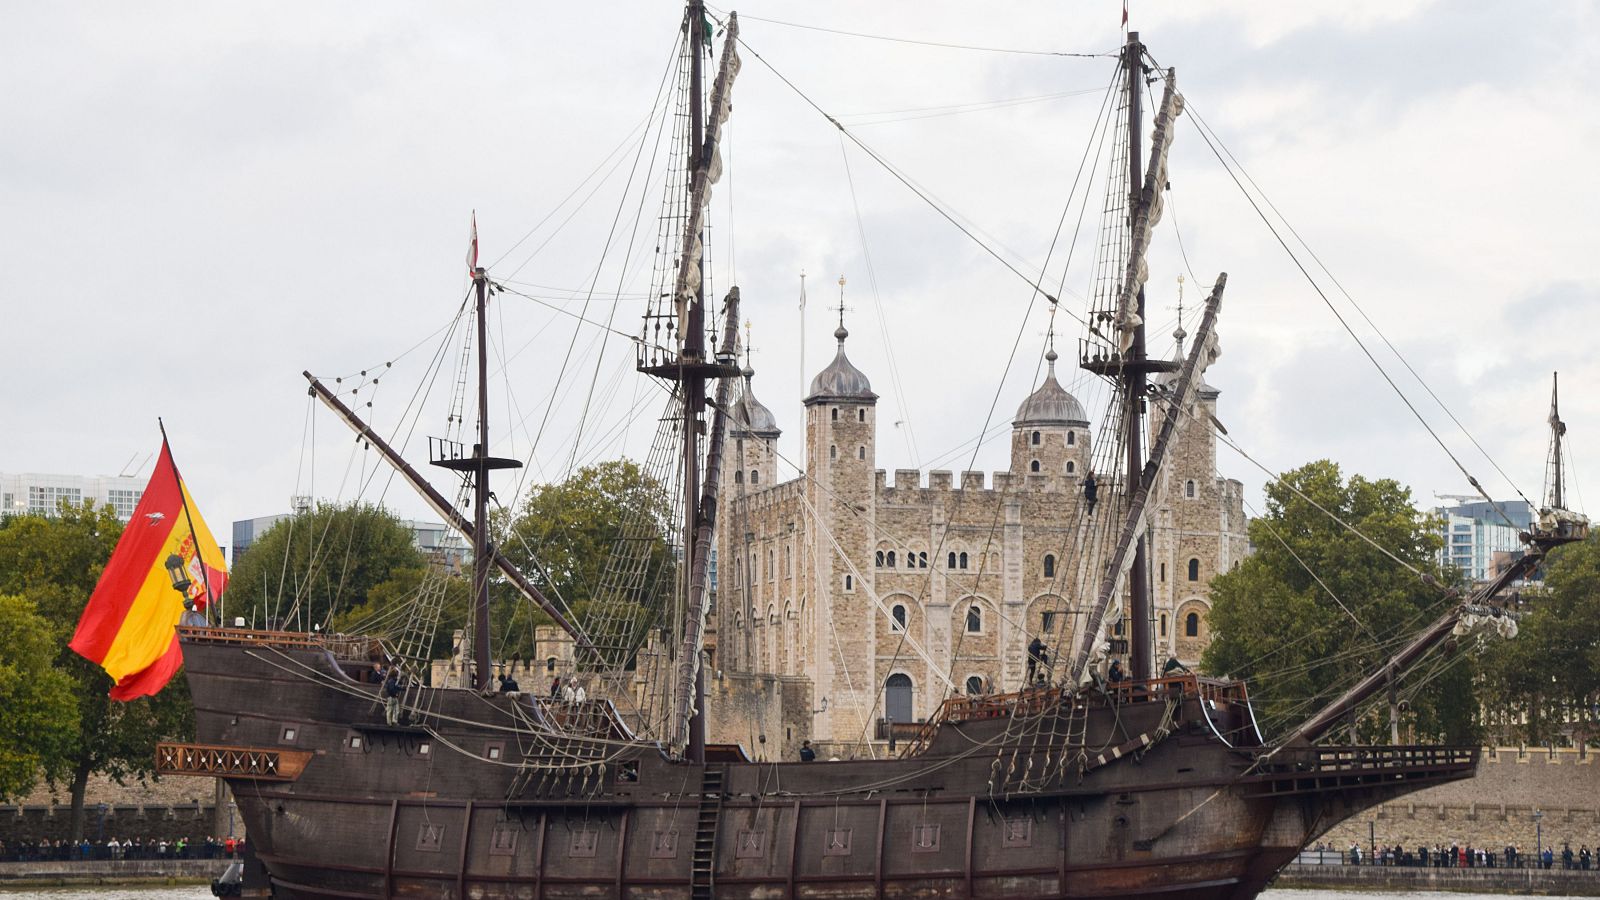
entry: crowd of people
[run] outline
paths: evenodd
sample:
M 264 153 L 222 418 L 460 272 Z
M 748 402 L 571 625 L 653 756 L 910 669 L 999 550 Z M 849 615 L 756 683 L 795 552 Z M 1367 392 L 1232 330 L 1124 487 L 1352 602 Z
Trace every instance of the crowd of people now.
M 134 837 L 125 841 L 114 838 L 98 841 L 82 840 L 76 843 L 64 840 L 0 840 L 0 862 L 74 861 L 95 860 L 147 860 L 236 858 L 243 853 L 245 842 L 243 838 L 206 836 L 203 841 L 194 841 L 184 836 L 172 841 L 161 839 L 145 841 Z
M 1600 869 L 1599 851 L 1593 851 L 1584 843 L 1576 849 L 1564 843 L 1560 849 L 1545 845 L 1531 853 L 1525 852 L 1513 843 L 1498 849 L 1490 849 L 1465 845 L 1422 845 L 1411 850 L 1400 845 L 1370 849 L 1353 843 L 1347 850 L 1341 852 L 1341 859 L 1347 865 L 1362 865 L 1449 868 L 1532 868 L 1578 870 Z M 1324 852 L 1340 852 L 1334 848 L 1320 844 L 1312 849 Z

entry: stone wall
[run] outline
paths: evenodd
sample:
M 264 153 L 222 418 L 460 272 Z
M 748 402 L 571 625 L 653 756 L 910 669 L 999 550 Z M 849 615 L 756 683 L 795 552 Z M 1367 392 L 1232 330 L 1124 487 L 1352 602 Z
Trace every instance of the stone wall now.
M 801 742 L 814 737 L 810 734 L 812 689 L 810 680 L 803 677 L 724 672 L 707 679 L 707 721 L 708 743 L 741 744 L 751 757 L 758 760 L 796 760 Z
M 1573 896 L 1600 896 L 1600 871 L 1582 871 L 1486 868 L 1439 868 L 1321 865 L 1289 865 L 1273 885 L 1280 888 L 1327 888 L 1348 890 L 1396 892 L 1440 891 L 1479 894 L 1493 893 Z
M 1370 834 L 1379 846 L 1457 844 L 1496 849 L 1512 844 L 1531 854 L 1537 842 L 1560 849 L 1566 843 L 1576 851 L 1580 846 L 1600 847 L 1600 768 L 1595 751 L 1584 748 L 1485 748 L 1476 778 L 1421 791 L 1368 811 L 1337 826 L 1320 840 L 1339 849 L 1355 843 L 1367 849 Z
M 213 808 L 209 803 L 204 805 L 149 806 L 133 805 L 107 805 L 103 820 L 98 806 L 92 805 L 87 809 L 84 837 L 92 841 L 138 839 L 143 842 L 186 838 L 192 843 L 203 841 L 207 835 L 227 837 L 214 832 Z M 21 841 L 66 840 L 70 835 L 70 806 L 30 806 L 0 806 L 0 840 L 10 846 Z M 243 820 L 234 817 L 235 835 L 244 835 Z M 226 831 L 227 814 L 224 810 L 222 831 Z

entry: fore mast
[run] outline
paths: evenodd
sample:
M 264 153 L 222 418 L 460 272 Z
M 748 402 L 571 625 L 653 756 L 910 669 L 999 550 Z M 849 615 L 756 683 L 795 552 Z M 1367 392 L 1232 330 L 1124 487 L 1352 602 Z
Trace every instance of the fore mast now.
M 474 223 L 471 275 L 474 285 L 477 351 L 477 432 L 471 455 L 459 454 L 459 445 L 437 439 L 431 440 L 430 454 L 433 465 L 470 475 L 473 487 L 473 529 L 471 534 L 474 568 L 472 594 L 474 598 L 472 640 L 474 667 L 472 685 L 478 692 L 492 689 L 492 657 L 490 643 L 489 573 L 495 564 L 488 532 L 487 511 L 490 493 L 488 478 L 491 470 L 521 467 L 520 460 L 488 456 L 489 438 L 487 385 L 488 373 L 486 313 L 490 284 L 484 268 L 476 265 L 476 227 Z

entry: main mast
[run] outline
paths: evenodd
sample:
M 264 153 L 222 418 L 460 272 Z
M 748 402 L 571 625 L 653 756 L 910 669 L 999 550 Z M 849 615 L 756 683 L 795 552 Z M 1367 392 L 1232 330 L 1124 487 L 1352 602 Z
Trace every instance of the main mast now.
M 728 317 L 721 349 L 710 359 L 707 354 L 703 225 L 711 188 L 722 174 L 717 146 L 722 124 L 730 110 L 729 93 L 739 65 L 734 49 L 738 22 L 731 13 L 727 22 L 727 40 L 708 109 L 704 101 L 707 24 L 703 0 L 690 0 L 684 13 L 685 43 L 689 57 L 687 160 L 687 205 L 671 308 L 647 311 L 645 340 L 640 341 L 638 370 L 673 383 L 681 402 L 681 447 L 683 519 L 682 582 L 687 592 L 673 695 L 673 748 L 682 748 L 686 760 L 703 763 L 706 731 L 705 674 L 700 663 L 705 624 L 710 538 L 717 510 L 717 473 L 728 393 L 725 384 L 719 385 L 717 407 L 705 453 L 701 449 L 701 436 L 706 433 L 707 383 L 739 374 L 735 354 L 738 293 L 736 286 L 727 299 Z M 651 327 L 661 336 L 664 324 L 667 341 L 653 345 L 650 339 Z M 701 469 L 702 454 L 707 459 L 704 475 Z
M 1147 387 L 1145 310 L 1146 302 L 1144 286 L 1140 284 L 1137 291 L 1137 319 L 1132 342 L 1123 359 L 1125 390 L 1124 424 L 1126 447 L 1125 477 L 1130 489 L 1143 469 L 1143 409 Z M 1146 541 L 1141 532 L 1136 543 L 1129 577 L 1130 659 L 1130 674 L 1133 679 L 1144 680 L 1152 677 L 1150 621 L 1152 617 Z M 1144 180 L 1141 173 L 1142 89 L 1143 80 L 1142 47 L 1137 32 L 1130 32 L 1124 51 L 1128 115 L 1128 172 L 1130 196 L 1128 210 L 1130 229 L 1141 208 Z
M 696 263 L 701 273 L 687 316 L 687 325 L 682 334 L 683 342 L 681 360 L 691 366 L 682 370 L 683 405 L 684 527 L 683 552 L 685 574 L 695 571 L 694 550 L 700 522 L 699 434 L 705 402 L 705 375 L 692 364 L 704 362 L 704 261 L 703 239 L 696 242 L 696 248 L 702 251 Z M 689 45 L 692 58 L 690 81 L 690 133 L 688 153 L 689 172 L 697 171 L 704 160 L 703 64 L 705 51 L 704 34 L 705 11 L 702 0 L 691 0 L 688 6 Z M 695 659 L 694 704 L 688 727 L 687 757 L 691 762 L 704 763 L 706 737 L 705 672 Z

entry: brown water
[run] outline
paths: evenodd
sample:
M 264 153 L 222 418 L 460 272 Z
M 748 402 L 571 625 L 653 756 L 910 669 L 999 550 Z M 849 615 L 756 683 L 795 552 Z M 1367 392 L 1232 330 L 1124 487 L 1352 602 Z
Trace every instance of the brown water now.
M 0 890 L 0 897 L 10 900 L 33 898 L 40 900 L 204 900 L 211 897 L 211 887 L 53 887 L 42 889 L 35 888 L 25 890 Z M 1426 892 L 1404 892 L 1400 894 L 1380 894 L 1371 890 L 1269 890 L 1261 896 L 1262 900 L 1423 900 L 1441 900 L 1503 900 L 1505 894 L 1430 894 Z M 1557 896 L 1551 900 L 1563 900 Z

